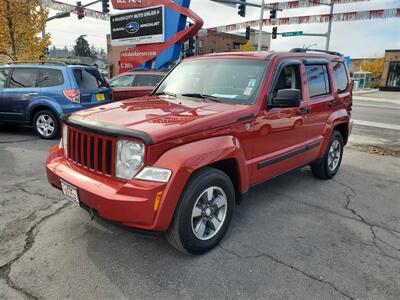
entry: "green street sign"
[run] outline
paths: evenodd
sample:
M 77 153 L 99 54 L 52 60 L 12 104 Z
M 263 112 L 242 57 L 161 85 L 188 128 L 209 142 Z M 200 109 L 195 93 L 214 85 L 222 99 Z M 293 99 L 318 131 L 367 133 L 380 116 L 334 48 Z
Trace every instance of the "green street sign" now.
M 293 32 L 284 32 L 282 33 L 282 37 L 290 37 L 297 36 L 301 36 L 303 35 L 303 31 L 295 31 Z

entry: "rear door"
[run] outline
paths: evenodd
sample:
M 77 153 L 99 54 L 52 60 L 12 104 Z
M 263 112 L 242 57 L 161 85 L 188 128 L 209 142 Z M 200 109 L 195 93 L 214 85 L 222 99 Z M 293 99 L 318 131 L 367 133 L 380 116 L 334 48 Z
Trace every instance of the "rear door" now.
M 77 85 L 77 87 L 80 91 L 80 100 L 82 104 L 100 104 L 111 100 L 111 90 L 108 84 L 102 75 L 95 68 L 87 67 L 88 68 L 80 67 L 72 68 L 72 73 Z
M 38 82 L 39 73 L 38 68 L 13 68 L 10 73 L 9 77 L 8 84 L 3 90 L 2 103 L 0 108 L 0 112 L 3 116 L 2 118 L 7 120 L 22 121 L 27 120 L 27 108 L 30 102 L 40 98 L 40 89 Z
M 320 142 L 320 146 L 322 145 L 323 134 L 327 120 L 333 109 L 332 103 L 334 103 L 335 99 L 332 92 L 333 88 L 329 74 L 328 61 L 323 59 L 308 59 L 304 61 L 307 80 L 306 91 L 310 110 L 308 112 L 306 116 L 307 138 L 310 142 Z M 310 159 L 314 158 L 318 155 L 320 147 L 315 147 L 310 153 Z

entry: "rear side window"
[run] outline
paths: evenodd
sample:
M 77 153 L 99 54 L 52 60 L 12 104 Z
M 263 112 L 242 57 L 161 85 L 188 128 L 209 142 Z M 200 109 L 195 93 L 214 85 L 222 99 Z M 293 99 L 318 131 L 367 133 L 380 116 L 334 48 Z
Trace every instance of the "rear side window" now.
M 0 88 L 5 88 L 7 84 L 7 79 L 10 72 L 9 69 L 0 69 Z
M 17 68 L 15 69 L 14 69 L 10 78 L 9 87 L 12 88 L 29 88 L 36 87 L 38 86 L 37 81 L 38 83 L 38 70 L 36 69 L 31 69 Z
M 104 78 L 101 75 L 97 70 L 88 68 L 84 69 L 85 68 L 75 68 L 74 70 L 73 68 L 73 73 L 79 88 L 82 89 L 87 89 L 98 88 L 106 85 Z
M 310 98 L 320 96 L 326 95 L 330 94 L 329 80 L 327 68 L 327 65 L 306 65 L 306 70 L 308 81 L 308 83 Z
M 135 75 L 125 75 L 127 76 L 122 76 L 115 79 L 110 82 L 110 86 L 113 87 L 131 87 L 133 82 L 134 76 Z
M 163 76 L 164 75 L 150 74 L 136 74 L 135 77 L 133 84 L 133 86 L 155 86 L 162 80 Z
M 63 74 L 60 70 L 50 69 L 40 69 L 39 74 L 39 83 L 41 87 L 49 87 L 62 85 L 64 82 Z
M 338 93 L 342 93 L 346 91 L 349 83 L 346 69 L 343 63 L 341 62 L 331 62 L 331 66 L 333 70 L 333 77 L 335 88 Z

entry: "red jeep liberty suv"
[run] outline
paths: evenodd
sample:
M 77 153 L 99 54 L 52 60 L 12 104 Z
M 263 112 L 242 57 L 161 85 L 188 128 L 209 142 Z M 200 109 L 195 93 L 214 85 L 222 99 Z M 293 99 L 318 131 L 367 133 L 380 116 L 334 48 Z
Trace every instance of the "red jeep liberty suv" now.
M 81 111 L 62 117 L 62 139 L 59 146 L 53 146 L 46 162 L 48 182 L 82 207 L 103 218 L 142 231 L 164 233 L 171 244 L 179 250 L 194 254 L 206 252 L 216 246 L 226 233 L 235 207 L 242 195 L 253 186 L 290 170 L 309 165 L 315 177 L 331 179 L 338 171 L 351 129 L 352 92 L 347 69 L 340 53 L 312 50 L 294 49 L 285 53 L 264 52 L 228 53 L 201 56 L 183 60 L 164 78 L 150 96 L 117 102 Z

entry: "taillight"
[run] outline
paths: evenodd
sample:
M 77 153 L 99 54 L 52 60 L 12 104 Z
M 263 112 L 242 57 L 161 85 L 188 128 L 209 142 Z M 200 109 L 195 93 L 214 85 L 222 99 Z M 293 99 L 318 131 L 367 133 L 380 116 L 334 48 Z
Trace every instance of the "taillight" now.
M 64 96 L 70 100 L 71 101 L 76 103 L 80 103 L 80 90 L 78 89 L 73 89 L 69 90 L 64 90 L 63 92 Z

